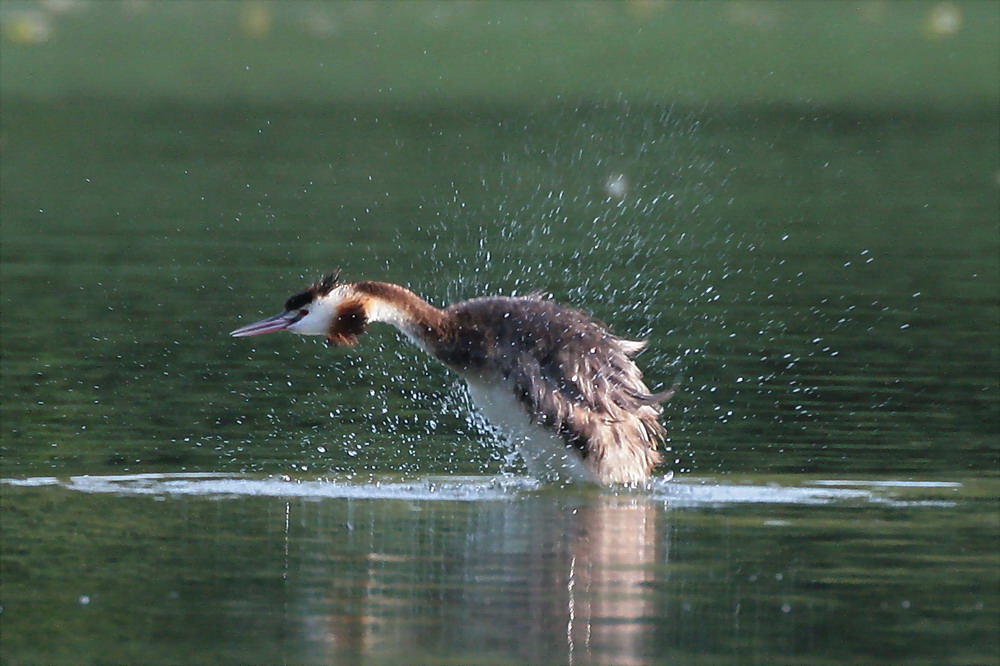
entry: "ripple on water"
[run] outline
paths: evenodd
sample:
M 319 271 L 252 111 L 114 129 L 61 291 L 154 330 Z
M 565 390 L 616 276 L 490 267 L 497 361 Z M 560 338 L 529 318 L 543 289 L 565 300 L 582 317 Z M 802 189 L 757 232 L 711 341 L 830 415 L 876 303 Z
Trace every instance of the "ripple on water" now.
M 505 501 L 540 492 L 594 494 L 606 493 L 623 494 L 664 502 L 672 508 L 711 507 L 745 504 L 823 505 L 842 503 L 873 504 L 888 506 L 954 506 L 954 501 L 935 499 L 902 499 L 894 492 L 901 489 L 945 489 L 962 487 L 960 483 L 947 481 L 856 480 L 806 479 L 799 482 L 737 483 L 705 478 L 661 479 L 653 482 L 648 490 L 604 490 L 578 487 L 552 488 L 525 476 L 466 476 L 426 477 L 408 481 L 391 479 L 361 482 L 341 479 L 296 479 L 286 476 L 258 478 L 236 474 L 202 473 L 172 474 L 88 475 L 61 479 L 54 477 L 37 477 L 21 479 L 0 479 L 1 484 L 18 487 L 56 486 L 83 493 L 105 493 L 126 496 L 192 496 L 223 499 L 257 497 L 331 499 L 389 499 L 413 501 Z

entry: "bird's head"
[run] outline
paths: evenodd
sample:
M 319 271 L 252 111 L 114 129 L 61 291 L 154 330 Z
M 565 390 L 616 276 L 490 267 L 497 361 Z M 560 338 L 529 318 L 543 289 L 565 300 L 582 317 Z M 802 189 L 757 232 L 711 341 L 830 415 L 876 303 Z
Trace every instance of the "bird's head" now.
M 287 330 L 302 335 L 324 335 L 330 343 L 341 345 L 353 345 L 364 331 L 368 322 L 365 300 L 353 290 L 351 283 L 341 283 L 338 272 L 327 276 L 287 299 L 282 312 L 271 317 L 240 327 L 229 334 L 234 337 L 246 337 Z

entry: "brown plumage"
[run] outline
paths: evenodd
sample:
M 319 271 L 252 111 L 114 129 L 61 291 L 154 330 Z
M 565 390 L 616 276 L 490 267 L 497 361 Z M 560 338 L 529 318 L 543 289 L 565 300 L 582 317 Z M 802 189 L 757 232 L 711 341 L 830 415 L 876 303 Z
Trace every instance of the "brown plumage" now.
M 537 294 L 523 297 L 490 297 L 471 299 L 439 310 L 400 285 L 378 282 L 341 283 L 334 274 L 287 299 L 284 313 L 234 331 L 236 337 L 281 330 L 325 336 L 333 344 L 354 344 L 371 321 L 393 323 L 403 334 L 465 379 L 477 401 L 498 404 L 479 404 L 491 422 L 514 420 L 515 440 L 530 468 L 534 458 L 527 450 L 548 432 L 562 441 L 554 455 L 534 456 L 535 463 L 542 459 L 545 469 L 532 470 L 543 476 L 574 478 L 565 471 L 581 463 L 587 478 L 600 484 L 644 483 L 662 459 L 657 447 L 666 435 L 660 421 L 661 405 L 672 393 L 651 394 L 632 358 L 646 343 L 619 338 L 583 311 L 563 305 Z M 512 396 L 520 407 L 505 408 L 505 396 Z

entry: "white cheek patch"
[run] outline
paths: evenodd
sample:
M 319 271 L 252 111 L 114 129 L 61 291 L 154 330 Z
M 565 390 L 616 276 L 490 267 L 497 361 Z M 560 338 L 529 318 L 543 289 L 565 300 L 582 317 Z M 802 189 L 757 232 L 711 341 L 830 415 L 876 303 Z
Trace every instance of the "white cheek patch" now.
M 330 294 L 315 301 L 309 305 L 309 313 L 287 329 L 291 332 L 303 335 L 327 335 L 339 304 L 343 299 L 336 289 Z
M 292 325 L 287 329 L 291 332 L 302 335 L 325 335 L 328 327 L 323 325 L 322 318 L 318 316 L 311 311 L 310 313 Z

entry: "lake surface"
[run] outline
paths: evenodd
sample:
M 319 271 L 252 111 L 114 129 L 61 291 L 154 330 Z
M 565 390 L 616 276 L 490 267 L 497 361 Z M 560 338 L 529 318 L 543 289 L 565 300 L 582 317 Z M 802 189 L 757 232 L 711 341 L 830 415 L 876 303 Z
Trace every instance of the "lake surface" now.
M 105 475 L 29 481 L 4 486 L 5 498 L 17 498 L 4 522 L 20 538 L 7 546 L 7 574 L 31 585 L 31 595 L 7 594 L 4 619 L 19 628 L 16 656 L 25 661 L 77 661 L 81 653 L 101 662 L 410 663 L 769 663 L 795 661 L 814 663 L 987 663 L 994 637 L 995 597 L 988 581 L 996 557 L 982 542 L 992 527 L 993 486 L 969 482 L 865 482 L 798 477 L 730 480 L 691 478 L 656 485 L 649 493 L 620 494 L 537 488 L 517 477 L 500 482 L 451 476 L 417 482 L 384 481 L 376 486 L 335 479 L 305 481 L 210 475 Z M 30 517 L 41 514 L 58 541 L 38 532 Z M 40 613 L 57 615 L 56 627 Z
M 410 41 L 375 64 L 394 88 L 381 98 L 345 72 L 324 85 L 316 67 L 291 80 L 262 65 L 264 45 L 308 63 L 315 44 L 294 37 L 299 15 L 231 2 L 236 33 L 273 42 L 199 41 L 177 60 L 155 38 L 156 9 L 71 11 L 37 44 L 6 5 L 0 150 L 2 406 L 0 410 L 0 656 L 4 663 L 606 663 L 997 664 L 1000 651 L 1000 139 L 995 90 L 997 46 L 977 51 L 959 37 L 995 33 L 996 5 L 959 2 L 964 21 L 946 66 L 924 51 L 946 48 L 933 3 L 865 22 L 858 44 L 886 30 L 884 70 L 900 81 L 892 90 L 802 75 L 754 97 L 717 51 L 702 64 L 708 72 L 730 71 L 734 86 L 676 81 L 677 96 L 651 86 L 661 70 L 622 65 L 622 95 L 594 69 L 544 95 L 551 59 L 527 78 L 534 50 L 518 56 L 524 90 L 490 67 L 469 74 L 458 61 L 438 89 L 401 89 Z M 402 282 L 437 304 L 488 293 L 546 292 L 592 312 L 622 334 L 650 340 L 639 360 L 652 388 L 681 387 L 666 409 L 668 461 L 648 492 L 540 487 L 479 416 L 456 379 L 389 331 L 377 329 L 346 351 L 288 335 L 232 340 L 227 331 L 280 308 L 288 294 L 337 267 L 349 278 Z M 730 3 L 728 30 L 776 30 L 793 49 L 780 3 Z M 216 30 L 227 11 L 184 5 L 164 30 Z M 93 35 L 110 35 L 132 59 L 108 71 L 86 46 Z M 569 19 L 626 38 L 635 19 L 597 12 Z M 405 35 L 410 16 L 382 17 L 384 7 L 343 19 Z M 553 38 L 548 56 L 574 53 L 559 21 L 531 27 Z M 219 74 L 246 61 L 265 68 L 239 86 Z M 853 63 L 831 43 L 818 42 L 813 62 Z M 674 24 L 658 9 L 639 18 L 650 29 Z M 206 77 L 180 85 L 203 56 Z M 678 20 L 710 22 L 706 15 L 679 8 Z M 925 68 L 907 78 L 910 48 Z M 916 29 L 915 37 L 896 36 L 889 24 Z M 507 42 L 487 30 L 490 49 Z M 63 72 L 56 83 L 34 74 Z

